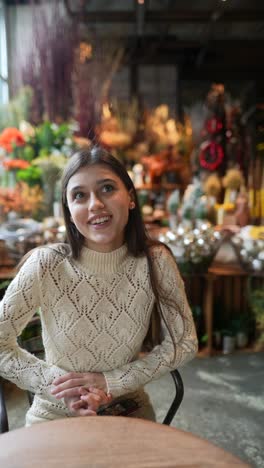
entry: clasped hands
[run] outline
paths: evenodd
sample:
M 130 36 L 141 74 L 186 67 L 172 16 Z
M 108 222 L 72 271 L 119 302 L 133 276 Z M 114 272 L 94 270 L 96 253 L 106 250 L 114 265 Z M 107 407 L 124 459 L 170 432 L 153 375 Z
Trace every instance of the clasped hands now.
M 66 405 L 73 415 L 78 416 L 87 416 L 96 415 L 98 408 L 102 405 L 109 404 L 112 400 L 112 396 L 107 391 L 105 378 L 103 374 L 90 372 L 86 373 L 79 373 L 71 372 L 53 380 L 51 394 L 58 399 L 64 399 Z

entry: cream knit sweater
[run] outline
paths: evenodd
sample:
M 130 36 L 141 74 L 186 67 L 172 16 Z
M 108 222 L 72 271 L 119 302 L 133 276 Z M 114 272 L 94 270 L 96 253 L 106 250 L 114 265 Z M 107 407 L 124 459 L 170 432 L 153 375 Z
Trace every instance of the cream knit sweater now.
M 189 361 L 197 351 L 197 339 L 191 312 L 186 299 L 184 287 L 174 260 L 163 247 L 156 247 L 153 251 L 159 281 L 168 299 L 173 298 L 178 307 L 162 305 L 163 312 L 172 329 L 177 345 L 176 356 L 168 330 L 163 326 L 164 338 L 160 346 L 156 346 L 146 357 L 139 359 L 138 355 L 149 326 L 154 299 L 150 284 L 146 257 L 135 258 L 129 255 L 125 245 L 110 253 L 99 253 L 83 247 L 81 257 L 78 261 L 72 260 L 67 244 L 57 244 L 35 250 L 22 267 L 8 288 L 0 306 L 0 375 L 21 387 L 35 393 L 34 402 L 27 415 L 27 424 L 40 420 L 60 418 L 70 415 L 63 400 L 57 400 L 50 393 L 52 383 L 55 378 L 70 371 L 81 372 L 103 372 L 107 382 L 109 392 L 115 397 L 137 390 L 153 379 L 158 378 L 167 372 Z M 17 338 L 36 311 L 41 306 L 41 314 L 43 341 L 45 349 L 45 361 L 39 359 L 17 346 Z

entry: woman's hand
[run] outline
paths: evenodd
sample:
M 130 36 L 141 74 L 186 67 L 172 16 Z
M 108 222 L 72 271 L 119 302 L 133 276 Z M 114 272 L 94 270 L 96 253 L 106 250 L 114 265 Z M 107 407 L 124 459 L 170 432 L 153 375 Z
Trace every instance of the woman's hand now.
M 90 391 L 90 388 L 95 389 L 103 390 L 104 393 L 107 393 L 107 387 L 105 378 L 102 373 L 95 373 L 91 372 L 85 373 L 79 373 L 71 372 L 61 377 L 54 379 L 53 384 L 54 388 L 51 390 L 51 394 L 55 396 L 57 399 L 75 397 L 80 396 L 83 388 Z
M 74 416 L 91 416 L 96 415 L 98 408 L 102 405 L 108 404 L 113 400 L 110 394 L 106 395 L 103 391 L 96 388 L 90 387 L 90 391 L 88 391 L 83 387 L 80 391 L 80 397 L 68 397 L 64 398 L 65 403 L 68 408 Z

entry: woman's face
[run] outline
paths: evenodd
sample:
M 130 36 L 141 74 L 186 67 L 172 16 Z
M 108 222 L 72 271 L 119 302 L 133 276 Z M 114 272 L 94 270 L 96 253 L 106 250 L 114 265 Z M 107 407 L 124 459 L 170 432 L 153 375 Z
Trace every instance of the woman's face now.
M 85 237 L 85 244 L 88 248 L 101 252 L 109 252 L 122 246 L 124 242 L 124 233 L 129 215 L 129 209 L 133 207 L 131 197 L 125 186 L 118 176 L 104 165 L 96 165 L 82 168 L 78 171 L 69 179 L 66 196 L 71 218 L 77 229 Z

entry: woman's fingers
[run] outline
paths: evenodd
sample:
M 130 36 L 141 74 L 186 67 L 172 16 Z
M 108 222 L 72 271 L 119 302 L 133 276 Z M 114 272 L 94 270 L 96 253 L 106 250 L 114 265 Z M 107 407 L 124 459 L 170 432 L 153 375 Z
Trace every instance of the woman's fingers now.
M 63 390 L 58 393 L 53 393 L 53 394 L 56 398 L 57 399 L 68 398 L 80 396 L 82 387 L 73 387 L 75 388 L 71 388 Z
M 56 395 L 61 392 L 68 389 L 79 387 L 85 385 L 85 380 L 82 378 L 77 378 L 75 379 L 71 379 L 67 381 L 52 388 L 51 393 L 51 394 Z
M 87 408 L 83 401 L 81 400 L 77 400 L 79 401 L 73 401 L 75 402 L 71 403 L 70 408 L 71 406 L 71 410 L 75 411 L 81 408 Z
M 55 379 L 52 384 L 55 385 L 59 385 L 69 380 L 76 379 L 82 377 L 82 375 L 81 373 L 71 372 L 69 373 L 68 373 Z
M 102 405 L 102 400 L 98 395 L 94 395 L 90 393 L 86 395 L 83 395 L 80 397 L 82 402 L 90 409 L 96 412 L 100 405 Z
M 91 387 L 89 387 L 89 392 L 92 394 L 99 396 L 101 400 L 101 405 L 103 404 L 107 404 L 111 402 L 112 400 L 113 399 L 111 394 L 110 393 L 106 394 L 104 391 L 97 388 Z
M 96 415 L 96 410 L 97 408 L 92 407 L 94 406 L 87 406 L 87 404 L 83 401 L 79 400 L 72 403 L 71 402 L 70 409 L 74 416 L 91 416 Z
M 85 402 L 88 406 L 91 409 L 97 411 L 100 406 L 109 404 L 112 400 L 112 398 L 110 395 L 106 395 L 103 391 L 96 389 L 94 389 L 94 392 L 90 392 L 84 395 L 80 396 L 81 401 Z

